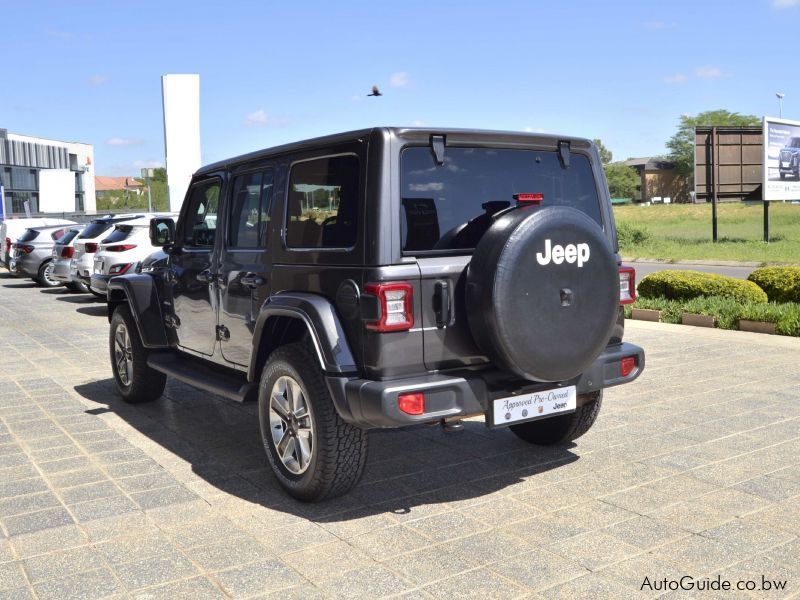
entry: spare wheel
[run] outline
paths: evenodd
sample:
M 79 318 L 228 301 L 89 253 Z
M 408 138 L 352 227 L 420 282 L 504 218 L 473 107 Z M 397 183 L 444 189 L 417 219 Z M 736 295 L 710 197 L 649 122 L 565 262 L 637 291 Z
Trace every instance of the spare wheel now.
M 586 370 L 607 345 L 616 321 L 619 303 L 619 281 L 617 260 L 607 237 L 598 224 L 584 213 L 568 207 L 531 207 L 515 209 L 501 216 L 483 236 L 475 249 L 467 274 L 466 302 L 469 325 L 477 345 L 499 367 L 529 380 L 544 381 L 561 381 L 572 378 Z

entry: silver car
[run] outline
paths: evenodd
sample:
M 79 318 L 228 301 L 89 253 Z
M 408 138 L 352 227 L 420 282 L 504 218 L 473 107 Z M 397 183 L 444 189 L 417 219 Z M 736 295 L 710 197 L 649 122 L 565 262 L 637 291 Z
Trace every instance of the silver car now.
M 71 226 L 60 225 L 28 228 L 13 245 L 9 265 L 9 271 L 14 275 L 31 277 L 41 285 L 47 287 L 61 286 L 61 282 L 52 278 L 52 271 L 53 267 L 52 254 L 55 243 L 65 235 Z
M 72 281 L 71 268 L 75 249 L 74 244 L 77 237 L 83 229 L 84 225 L 77 225 L 69 228 L 61 239 L 57 241 L 53 248 L 52 257 L 53 265 L 51 278 L 61 282 L 70 290 L 85 293 L 89 292 L 89 289 L 81 282 Z

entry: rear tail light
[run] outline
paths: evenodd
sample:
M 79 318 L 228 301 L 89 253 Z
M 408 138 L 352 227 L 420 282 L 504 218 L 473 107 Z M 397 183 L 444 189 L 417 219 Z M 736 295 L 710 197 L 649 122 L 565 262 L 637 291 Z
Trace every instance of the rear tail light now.
M 31 253 L 34 249 L 34 247 L 30 245 L 22 244 L 15 244 L 15 248 L 22 254 L 27 254 Z
M 620 304 L 624 305 L 633 303 L 636 299 L 635 284 L 635 269 L 631 267 L 619 267 Z
M 424 394 L 422 393 L 407 393 L 405 394 L 399 394 L 397 400 L 399 410 L 410 415 L 422 415 L 425 409 Z
M 627 357 L 622 359 L 621 364 L 621 377 L 627 377 L 632 373 L 636 366 L 636 357 Z
M 10 237 L 6 237 L 5 240 L 5 250 L 6 254 L 9 254 L 11 250 L 12 242 L 12 241 Z
M 365 293 L 376 297 L 379 301 L 380 313 L 378 320 L 365 323 L 368 329 L 379 332 L 405 331 L 413 327 L 414 321 L 412 303 L 412 287 L 410 283 L 404 282 L 394 282 L 390 283 L 374 283 L 365 285 Z
M 63 258 L 72 258 L 74 255 L 74 247 L 70 246 L 66 246 L 62 248 L 60 255 Z
M 129 244 L 121 244 L 119 245 L 107 246 L 104 251 L 111 252 L 122 252 L 134 249 L 138 246 Z
M 537 205 L 541 204 L 544 198 L 544 194 L 540 193 L 518 193 L 513 195 L 514 200 L 515 200 L 520 204 L 530 204 Z
M 98 250 L 98 244 L 96 243 L 85 243 L 84 246 L 84 251 L 87 253 L 96 253 Z
M 109 275 L 120 275 L 126 273 L 132 265 L 134 263 L 128 263 L 126 264 L 119 264 L 112 266 L 109 270 Z

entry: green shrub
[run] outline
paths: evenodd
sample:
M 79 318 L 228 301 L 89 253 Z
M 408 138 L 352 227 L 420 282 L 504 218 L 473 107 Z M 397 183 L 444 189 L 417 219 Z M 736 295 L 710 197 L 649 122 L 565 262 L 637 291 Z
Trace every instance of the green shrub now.
M 748 280 L 756 284 L 765 291 L 770 301 L 777 302 L 796 302 L 800 303 L 800 267 L 784 266 L 786 267 L 775 266 L 771 267 L 764 267 L 756 269 L 749 275 Z
M 690 300 L 694 298 L 714 296 L 732 299 L 741 302 L 764 303 L 768 302 L 767 294 L 757 285 L 750 281 L 741 280 L 725 276 L 695 271 L 681 270 L 665 270 L 649 274 L 638 285 L 638 292 L 640 296 L 647 298 L 663 297 L 674 300 Z
M 665 323 L 680 323 L 683 312 L 715 316 L 715 326 L 722 329 L 739 329 L 739 320 L 743 319 L 775 323 L 778 334 L 800 337 L 800 303 L 764 303 L 740 302 L 731 298 L 719 297 L 699 297 L 688 300 L 673 300 L 662 297 L 646 298 L 640 296 L 633 305 L 626 306 L 626 317 L 631 317 L 631 308 L 643 308 L 661 311 L 661 321 Z
M 618 241 L 620 247 L 630 247 L 642 244 L 650 240 L 652 235 L 646 227 L 634 225 L 633 223 L 627 221 L 617 222 L 616 228 Z

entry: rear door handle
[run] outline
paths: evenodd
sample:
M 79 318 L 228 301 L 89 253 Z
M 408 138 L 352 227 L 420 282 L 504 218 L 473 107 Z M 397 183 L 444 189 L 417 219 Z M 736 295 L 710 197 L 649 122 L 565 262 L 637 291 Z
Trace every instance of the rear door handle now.
M 243 286 L 251 288 L 256 288 L 261 286 L 265 284 L 265 279 L 260 276 L 251 274 L 241 277 L 240 281 Z

